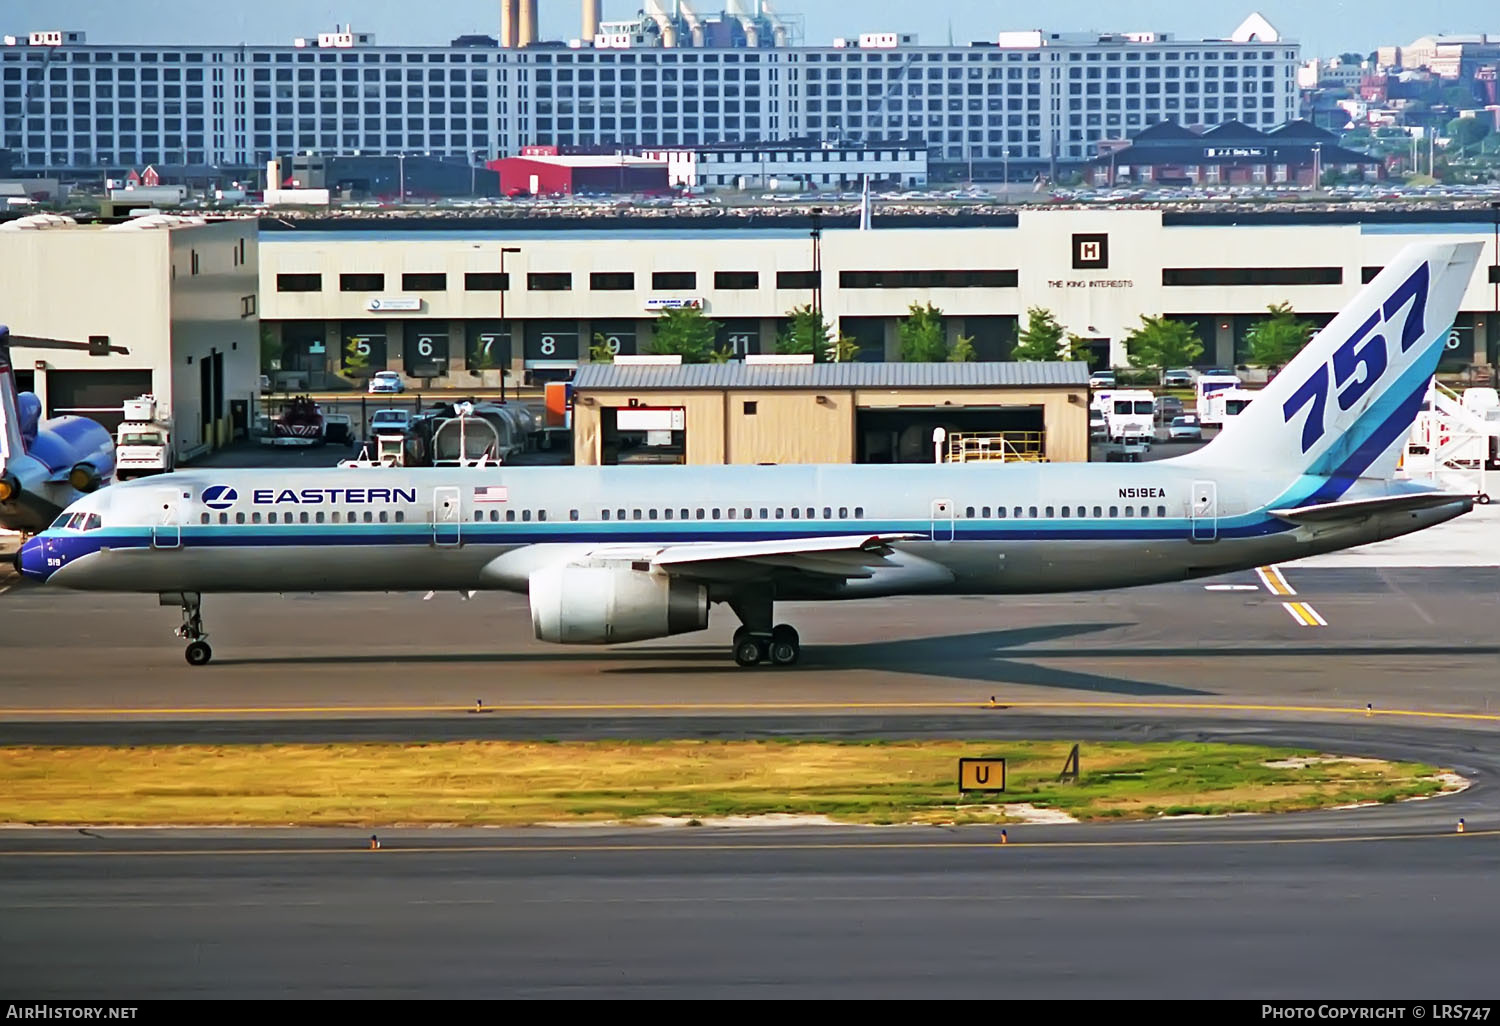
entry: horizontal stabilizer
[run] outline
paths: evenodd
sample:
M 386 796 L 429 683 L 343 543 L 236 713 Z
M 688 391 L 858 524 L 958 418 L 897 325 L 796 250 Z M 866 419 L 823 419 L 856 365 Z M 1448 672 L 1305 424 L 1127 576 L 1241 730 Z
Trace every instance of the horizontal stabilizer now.
M 1475 496 L 1465 493 L 1437 492 L 1418 492 L 1328 503 L 1297 508 L 1270 510 L 1270 514 L 1292 523 L 1321 523 L 1352 519 L 1385 513 L 1423 510 L 1463 502 L 1472 502 Z
M 896 542 L 929 540 L 925 534 L 889 534 L 884 535 L 829 536 L 813 538 L 730 543 L 702 542 L 668 546 L 655 557 L 654 562 L 663 567 L 716 560 L 755 559 L 803 554 L 843 552 L 869 552 L 878 554 L 890 544 Z

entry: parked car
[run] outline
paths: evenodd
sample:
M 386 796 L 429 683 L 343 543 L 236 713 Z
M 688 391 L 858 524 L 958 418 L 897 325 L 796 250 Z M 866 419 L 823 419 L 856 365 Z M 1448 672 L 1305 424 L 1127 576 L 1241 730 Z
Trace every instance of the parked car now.
M 1169 440 L 1202 440 L 1202 430 L 1198 418 L 1192 415 L 1174 417 L 1169 426 L 1168 430 Z
M 383 409 L 374 412 L 370 418 L 367 434 L 373 437 L 379 434 L 405 434 L 411 426 L 412 415 L 410 411 L 398 409 Z
M 1183 415 L 1184 409 L 1182 401 L 1174 396 L 1161 396 L 1156 399 L 1156 417 L 1159 421 L 1168 423 L 1172 420 Z
M 1092 373 L 1089 379 L 1089 388 L 1094 389 L 1111 388 L 1115 386 L 1116 382 L 1116 378 L 1115 373 L 1111 370 L 1102 370 Z
M 1192 370 L 1185 368 L 1178 368 L 1166 370 L 1163 377 L 1163 386 L 1169 388 L 1192 388 L 1193 378 Z
M 1089 423 L 1090 438 L 1103 438 L 1107 436 L 1107 423 L 1102 413 L 1096 410 L 1090 412 Z
M 398 372 L 385 370 L 377 372 L 371 376 L 367 389 L 367 394 L 388 393 L 404 393 L 404 385 Z

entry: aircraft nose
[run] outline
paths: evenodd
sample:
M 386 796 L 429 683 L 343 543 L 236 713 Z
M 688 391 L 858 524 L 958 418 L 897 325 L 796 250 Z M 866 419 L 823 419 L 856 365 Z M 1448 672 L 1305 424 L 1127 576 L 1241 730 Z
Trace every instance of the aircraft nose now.
M 15 568 L 22 577 L 41 582 L 45 581 L 49 575 L 44 554 L 44 542 L 39 538 L 31 538 L 24 542 L 15 554 L 14 561 Z

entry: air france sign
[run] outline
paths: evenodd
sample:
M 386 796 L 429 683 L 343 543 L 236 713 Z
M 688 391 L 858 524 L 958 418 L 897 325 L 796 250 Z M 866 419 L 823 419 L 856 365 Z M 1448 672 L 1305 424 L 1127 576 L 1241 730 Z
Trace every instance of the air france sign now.
M 697 309 L 703 309 L 704 303 L 703 298 L 672 298 L 650 297 L 645 300 L 645 309 L 652 310 Z

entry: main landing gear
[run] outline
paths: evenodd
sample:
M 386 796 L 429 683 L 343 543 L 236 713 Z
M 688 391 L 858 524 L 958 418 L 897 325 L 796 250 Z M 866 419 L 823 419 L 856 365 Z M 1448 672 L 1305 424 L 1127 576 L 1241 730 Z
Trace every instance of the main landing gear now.
M 768 663 L 777 666 L 787 666 L 795 664 L 800 659 L 800 641 L 797 631 L 788 624 L 776 625 L 769 636 L 754 632 L 743 626 L 736 630 L 733 642 L 733 652 L 736 663 L 743 667 L 751 667 Z
M 212 660 L 212 650 L 207 641 L 207 636 L 203 629 L 201 614 L 201 596 L 197 593 L 184 593 L 173 597 L 179 601 L 183 617 L 182 625 L 175 632 L 177 637 L 189 640 L 184 656 L 191 666 L 204 666 Z
M 788 666 L 795 664 L 800 659 L 800 639 L 798 633 L 792 626 L 785 624 L 771 626 L 772 604 L 769 597 L 761 597 L 759 601 L 733 600 L 729 604 L 743 623 L 734 633 L 732 648 L 735 661 L 740 667 L 752 667 L 761 665 Z

